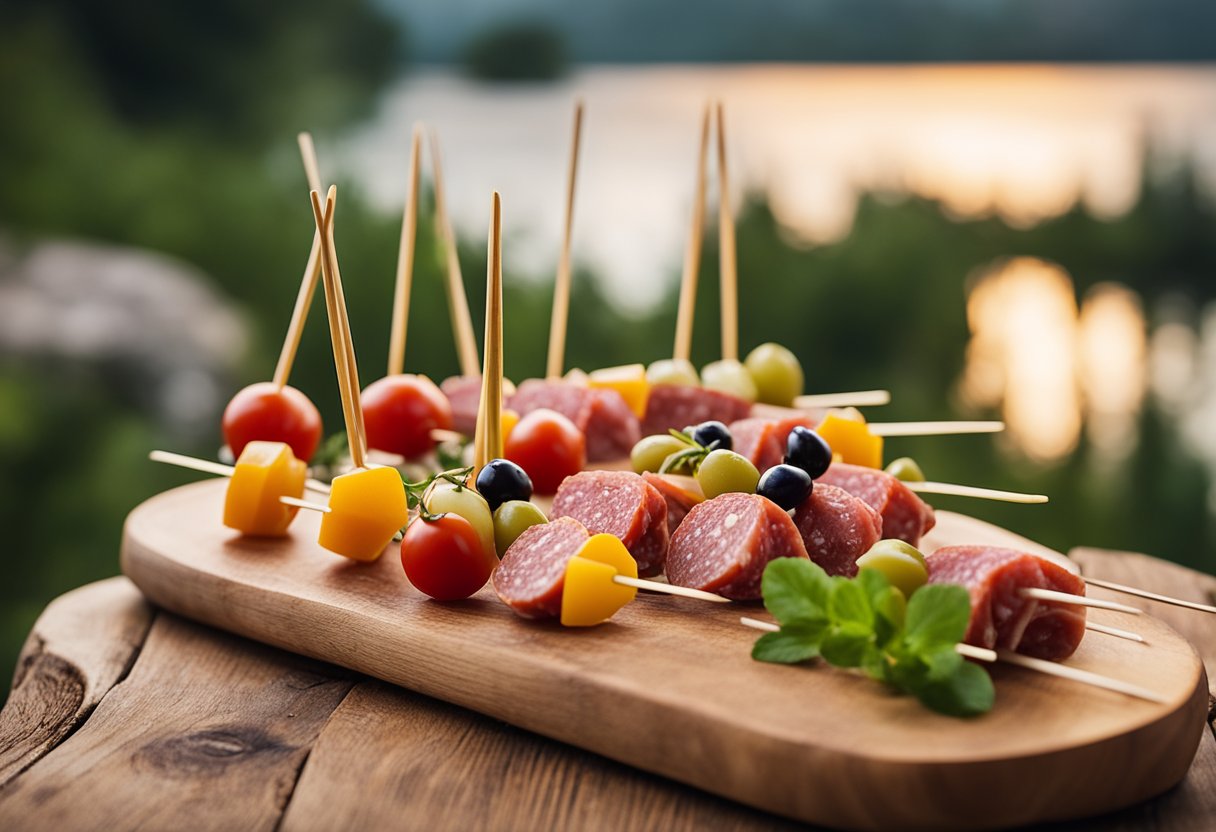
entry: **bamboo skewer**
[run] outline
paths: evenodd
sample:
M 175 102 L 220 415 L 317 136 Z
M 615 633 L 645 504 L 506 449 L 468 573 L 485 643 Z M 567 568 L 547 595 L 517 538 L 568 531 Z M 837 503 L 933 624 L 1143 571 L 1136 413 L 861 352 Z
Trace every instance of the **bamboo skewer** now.
M 357 369 L 336 255 L 334 248 L 333 225 L 336 202 L 336 187 L 331 185 L 326 198 L 325 208 L 321 205 L 319 192 L 313 190 L 311 194 L 315 222 L 321 235 L 323 275 L 331 337 L 352 462 L 356 469 L 366 468 L 366 450 Z
M 1138 685 L 1054 662 L 1029 657 L 1007 650 L 993 650 L 960 643 L 955 646 L 956 652 L 967 658 L 990 663 L 1001 662 L 1018 666 L 1048 675 L 1066 679 L 1158 703 L 1166 703 L 1166 699 L 1153 691 Z M 778 632 L 781 628 L 776 624 L 742 616 L 740 621 L 744 626 L 768 632 Z
M 1211 613 L 1216 613 L 1216 606 L 1188 601 L 1143 590 L 1107 581 L 1083 577 L 1088 584 L 1109 590 L 1185 608 Z
M 304 500 L 286 496 L 280 496 L 279 501 L 284 504 L 295 507 L 322 513 L 329 513 L 333 510 L 329 506 L 311 502 Z
M 1142 611 L 1137 608 L 1115 602 L 1035 587 L 1029 587 L 1018 590 L 1021 597 L 1076 606 L 1089 607 L 1120 612 L 1133 615 L 1141 615 Z
M 287 385 L 317 285 L 321 276 L 321 247 L 319 234 L 314 233 L 311 249 L 297 296 L 288 329 L 273 376 L 273 383 L 280 389 Z M 310 190 L 321 190 L 317 160 L 311 134 L 302 131 L 298 136 L 298 143 Z
M 581 138 L 581 129 L 583 114 L 583 103 L 581 99 L 576 101 L 568 173 L 563 233 L 555 284 L 548 351 L 546 377 L 550 380 L 558 380 L 563 376 L 564 356 L 571 288 L 571 242 L 576 180 Z
M 731 603 L 730 599 L 708 592 L 691 588 L 679 586 L 657 581 L 629 577 L 617 574 L 612 578 L 615 583 L 636 588 L 712 602 L 723 603 Z
M 407 196 L 403 214 L 396 275 L 387 374 L 391 376 L 403 373 L 414 263 L 419 195 L 420 159 L 423 130 L 421 124 L 415 124 L 411 140 Z
M 161 450 L 154 450 L 149 453 L 149 460 L 224 477 L 232 477 L 235 471 L 235 467 L 212 461 Z M 318 480 L 308 478 L 305 482 L 306 489 L 322 493 L 329 493 L 331 489 L 329 485 Z
M 885 437 L 920 436 L 951 435 L 997 433 L 1005 430 L 1005 423 L 1001 421 L 963 421 L 933 421 L 869 423 L 870 431 L 875 435 Z
M 684 260 L 673 354 L 673 359 L 680 361 L 691 361 L 691 344 L 705 217 L 706 170 L 711 121 L 711 107 L 707 102 L 703 110 L 698 158 L 691 223 Z
M 501 429 L 503 360 L 502 330 L 503 326 L 501 244 L 501 202 L 499 192 L 493 192 L 492 209 L 488 240 L 487 294 L 484 339 L 484 365 L 482 373 L 482 387 L 477 429 L 474 442 L 474 467 L 479 471 L 492 459 L 501 458 L 503 454 L 503 439 Z
M 1138 633 L 1092 622 L 1086 621 L 1086 629 L 1088 630 L 1123 639 L 1148 644 L 1145 638 Z
M 477 346 L 459 261 L 455 237 L 446 208 L 440 149 L 436 132 L 432 128 L 430 136 L 435 202 L 435 216 L 446 262 L 446 277 L 445 286 L 458 358 L 463 376 L 477 376 L 479 368 Z
M 1043 504 L 1049 502 L 1049 496 L 1040 494 L 1031 494 L 955 484 L 951 483 L 906 481 L 904 484 L 911 490 L 917 493 L 964 497 L 1022 504 Z
M 738 313 L 736 245 L 734 221 L 730 203 L 730 190 L 724 129 L 724 114 L 721 102 L 716 103 L 719 182 L 719 232 L 720 254 L 720 279 L 722 359 L 728 361 L 738 361 Z
M 807 394 L 796 397 L 794 403 L 795 409 L 809 409 L 883 406 L 890 403 L 891 393 L 886 390 L 863 391 L 821 394 Z

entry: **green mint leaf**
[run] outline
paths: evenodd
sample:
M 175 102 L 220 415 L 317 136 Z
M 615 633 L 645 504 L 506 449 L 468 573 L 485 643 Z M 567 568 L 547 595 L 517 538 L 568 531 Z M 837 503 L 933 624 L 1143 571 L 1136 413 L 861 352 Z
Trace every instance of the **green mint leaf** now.
M 951 646 L 943 646 L 921 656 L 926 668 L 926 678 L 931 682 L 935 682 L 949 679 L 965 661 L 961 655 Z
M 753 646 L 752 657 L 760 661 L 779 663 L 796 663 L 805 661 L 818 657 L 820 650 L 820 642 L 827 626 L 820 623 L 798 622 L 782 627 L 781 631 L 763 634 Z
M 871 679 L 891 685 L 891 664 L 885 652 L 871 643 L 867 648 L 861 660 L 860 667 Z
M 828 605 L 834 585 L 822 568 L 805 558 L 777 558 L 768 563 L 762 576 L 761 588 L 765 606 L 783 626 L 798 621 L 825 621 L 828 617 Z
M 830 619 L 835 623 L 849 623 L 858 625 L 864 629 L 868 635 L 873 629 L 874 613 L 865 589 L 862 585 L 855 581 L 843 578 L 835 578 L 833 582 L 828 606 Z
M 913 692 L 921 703 L 933 710 L 946 715 L 959 717 L 976 716 L 992 709 L 995 699 L 995 690 L 990 677 L 981 666 L 961 660 L 954 672 L 941 679 L 933 679 Z
M 884 648 L 893 643 L 902 632 L 904 627 L 907 603 L 903 594 L 898 588 L 889 586 L 872 599 L 875 615 L 874 629 L 877 644 Z
M 821 655 L 828 663 L 838 667 L 851 668 L 861 666 L 872 644 L 873 631 L 868 626 L 855 622 L 846 622 L 833 628 L 823 640 L 820 649 Z
M 871 602 L 871 606 L 876 606 L 876 601 L 890 585 L 885 575 L 876 569 L 868 568 L 863 568 L 859 572 L 855 580 L 865 591 Z
M 905 622 L 905 641 L 912 652 L 927 652 L 938 646 L 956 644 L 963 639 L 970 617 L 970 601 L 968 592 L 961 586 L 945 584 L 933 584 L 922 587 L 913 594 L 908 604 Z

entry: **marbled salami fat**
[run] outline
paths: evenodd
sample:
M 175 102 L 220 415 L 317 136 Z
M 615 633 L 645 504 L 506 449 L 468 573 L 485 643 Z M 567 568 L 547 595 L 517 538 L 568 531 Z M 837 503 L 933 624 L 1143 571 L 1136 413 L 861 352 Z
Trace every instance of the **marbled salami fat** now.
M 619 459 L 629 456 L 631 450 L 641 437 L 638 419 L 621 396 L 614 390 L 598 388 L 592 389 L 565 381 L 549 381 L 541 379 L 530 379 L 520 384 L 519 388 L 507 401 L 507 406 L 522 416 L 535 410 L 545 408 L 557 411 L 572 421 L 585 435 L 588 461 L 595 462 Z
M 730 423 L 734 451 L 750 459 L 760 472 L 783 462 L 786 453 L 788 438 L 794 427 L 799 426 L 813 428 L 818 422 L 807 413 L 779 419 L 757 417 L 751 417 Z
M 751 405 L 744 400 L 728 394 L 704 388 L 684 385 L 656 385 L 650 389 L 646 412 L 641 427 L 643 435 L 666 434 L 670 429 L 680 430 L 687 426 L 713 420 L 720 421 L 728 425 L 745 417 L 750 413 Z
M 508 549 L 492 577 L 492 584 L 500 599 L 521 617 L 534 619 L 560 616 L 565 574 L 567 563 L 590 536 L 585 526 L 570 518 L 562 518 L 526 529 Z
M 668 547 L 667 502 L 659 491 L 640 476 L 631 472 L 613 471 L 585 471 L 566 478 L 559 487 L 552 506 L 551 518 L 569 517 L 581 522 L 592 534 L 605 533 L 618 537 L 638 563 L 639 576 L 652 576 L 662 573 Z
M 808 557 L 800 533 L 788 514 L 769 500 L 756 494 L 728 493 L 706 501 L 692 508 L 672 538 L 667 560 L 666 573 L 670 583 L 717 593 L 737 600 L 752 600 L 761 598 L 761 578 L 767 562 L 780 557 Z
M 1023 552 L 997 547 L 973 546 L 942 547 L 927 558 L 930 583 L 956 584 L 968 589 L 971 601 L 971 618 L 964 640 L 969 644 L 992 649 L 1003 648 L 1039 658 L 1061 661 L 1075 651 L 1085 633 L 1085 608 L 1021 597 L 1020 590 L 1027 588 L 1044 588 L 1079 595 L 1085 595 L 1084 580 L 1050 561 Z
M 667 507 L 667 522 L 669 534 L 673 534 L 692 507 L 704 501 L 704 496 L 694 477 L 646 472 L 642 474 L 644 480 L 656 488 L 664 497 Z
M 833 463 L 825 474 L 817 480 L 816 484 L 823 483 L 836 486 L 862 499 L 881 514 L 883 525 L 882 538 L 903 540 L 913 546 L 917 546 L 922 536 L 933 528 L 936 522 L 933 510 L 902 482 L 892 475 L 876 469 L 842 463 Z
M 882 538 L 883 526 L 881 517 L 876 510 L 859 498 L 837 487 L 817 482 L 812 492 L 794 511 L 794 520 L 810 558 L 830 575 L 853 577 L 859 572 L 855 561 Z

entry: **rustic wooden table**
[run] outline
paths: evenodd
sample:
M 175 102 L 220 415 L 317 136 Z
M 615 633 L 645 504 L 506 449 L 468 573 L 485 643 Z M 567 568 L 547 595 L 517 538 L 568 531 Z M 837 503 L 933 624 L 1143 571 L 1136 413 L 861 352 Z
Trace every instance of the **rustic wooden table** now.
M 796 824 L 624 766 L 417 694 L 223 633 L 153 609 L 124 577 L 82 587 L 54 601 L 38 620 L 21 656 L 11 696 L 0 714 L 0 830 L 417 828 L 422 829 L 793 829 Z M 1068 828 L 1127 830 L 1205 830 L 1216 828 L 1216 741 L 1208 730 L 1187 778 L 1179 787 L 1149 803 Z M 1198 601 L 1216 599 L 1216 578 L 1140 555 L 1082 550 L 1072 553 L 1088 574 Z M 1146 602 L 1142 605 L 1186 636 L 1203 655 L 1210 679 L 1216 679 L 1216 620 L 1204 614 Z

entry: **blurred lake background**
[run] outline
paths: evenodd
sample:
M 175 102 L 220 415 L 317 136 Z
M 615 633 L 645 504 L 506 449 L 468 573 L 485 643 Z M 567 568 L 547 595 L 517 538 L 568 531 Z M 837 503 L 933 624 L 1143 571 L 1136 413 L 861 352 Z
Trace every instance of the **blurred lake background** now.
M 937 500 L 1062 549 L 1085 545 L 1138 550 L 1216 572 L 1216 64 L 1216 8 L 1202 2 L 956 0 L 865 2 L 603 2 L 591 10 L 550 0 L 489 0 L 135 4 L 16 0 L 0 10 L 0 409 L 0 511 L 9 579 L 0 584 L 0 670 L 6 683 L 22 640 L 45 603 L 72 587 L 116 573 L 122 518 L 138 501 L 191 477 L 145 460 L 154 446 L 214 457 L 223 405 L 243 384 L 270 377 L 313 233 L 295 142 L 299 129 L 315 132 L 323 179 L 339 184 L 338 244 L 364 384 L 382 375 L 411 125 L 424 119 L 441 137 L 447 191 L 475 322 L 482 318 L 489 192 L 500 189 L 504 200 L 507 374 L 518 380 L 543 373 L 573 99 L 587 103 L 574 230 L 575 285 L 567 363 L 587 368 L 661 358 L 671 347 L 679 272 L 691 204 L 699 112 L 709 96 L 724 100 L 737 209 L 742 347 L 774 339 L 800 355 L 811 393 L 888 387 L 894 399 L 872 419 L 1005 418 L 1003 436 L 890 440 L 888 456 L 914 455 L 932 479 L 1050 493 L 1047 507 Z M 440 379 L 457 371 L 429 205 L 420 230 L 406 369 Z M 322 305 L 316 303 L 292 381 L 321 407 L 329 434 L 342 426 Z M 717 358 L 717 237 L 710 209 L 693 346 L 697 364 Z

